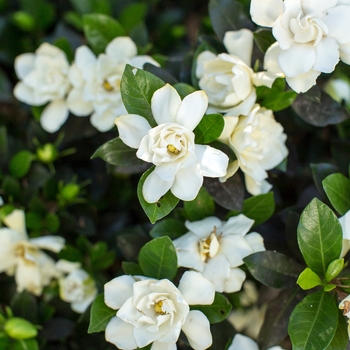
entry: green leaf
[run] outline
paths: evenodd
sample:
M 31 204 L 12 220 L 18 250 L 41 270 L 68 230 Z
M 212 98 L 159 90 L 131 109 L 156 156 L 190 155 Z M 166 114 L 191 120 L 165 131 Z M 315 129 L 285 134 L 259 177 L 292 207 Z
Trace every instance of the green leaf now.
M 132 275 L 143 275 L 143 272 L 139 264 L 135 263 L 136 262 L 131 262 L 123 261 L 122 264 L 122 268 L 125 274 Z
M 176 219 L 168 218 L 170 219 L 165 219 L 155 224 L 152 228 L 149 233 L 152 238 L 156 238 L 164 236 L 168 236 L 169 238 L 174 239 L 179 237 L 186 233 L 188 231 L 183 222 Z
M 134 27 L 140 22 L 143 20 L 147 12 L 147 7 L 145 3 L 140 2 L 138 3 L 133 3 L 126 7 L 123 11 L 118 18 L 120 22 L 127 31 L 129 31 Z
M 154 92 L 165 85 L 163 81 L 152 74 L 143 70 L 134 68 L 130 65 L 126 65 L 121 81 L 121 94 L 124 106 L 130 114 L 135 114 L 140 115 L 146 118 L 152 127 L 156 125 L 151 108 L 151 100 Z
M 152 240 L 142 247 L 138 256 L 139 263 L 142 270 L 145 276 L 152 277 L 157 279 L 161 279 L 166 278 L 172 280 L 175 276 L 177 272 L 177 256 L 175 248 L 170 238 L 165 236 L 163 236 Z
M 27 339 L 25 340 L 17 340 L 13 345 L 13 349 L 12 347 L 9 349 L 7 350 L 39 350 L 39 348 L 38 343 L 36 339 Z
M 154 167 L 152 167 L 142 175 L 138 184 L 137 190 L 137 194 L 141 205 L 146 214 L 151 222 L 151 223 L 155 223 L 155 222 L 169 214 L 175 207 L 179 203 L 179 199 L 177 198 L 169 191 L 163 196 L 155 203 L 150 203 L 146 202 L 143 196 L 142 192 L 142 188 L 147 177 L 154 169 Z
M 139 165 L 144 163 L 143 161 L 136 157 L 136 150 L 124 144 L 122 140 L 118 137 L 104 143 L 98 148 L 91 157 L 91 159 L 100 158 L 106 162 L 110 164 L 115 165 L 126 166 Z
M 97 332 L 104 331 L 111 318 L 116 315 L 116 311 L 108 307 L 104 302 L 104 293 L 100 293 L 95 299 L 91 306 L 90 321 L 88 332 L 89 334 Z
M 314 163 L 310 164 L 310 165 L 312 172 L 313 179 L 317 189 L 320 193 L 325 195 L 325 193 L 323 187 L 322 182 L 328 175 L 339 172 L 339 170 L 335 165 L 328 163 L 324 163 L 312 164 Z
M 293 349 L 298 350 L 306 349 L 311 350 L 325 349 L 331 342 L 336 332 L 338 323 L 338 309 L 332 296 L 322 290 L 315 293 L 307 295 L 296 307 L 293 311 L 291 315 L 288 330 L 292 343 Z
M 329 292 L 337 287 L 336 285 L 332 284 L 326 284 L 323 289 L 324 289 L 325 292 Z
M 297 283 L 303 290 L 308 290 L 320 285 L 322 285 L 322 281 L 318 275 L 309 268 L 306 268 L 299 276 Z
M 328 265 L 334 260 L 339 258 L 342 248 L 342 229 L 338 219 L 330 208 L 315 197 L 304 210 L 301 215 L 297 231 L 297 238 L 300 249 L 307 265 L 316 273 L 320 276 L 325 276 Z
M 7 159 L 8 153 L 8 141 L 7 130 L 5 126 L 0 126 L 0 164 Z
M 243 259 L 243 260 L 252 276 L 265 285 L 275 288 L 289 288 L 294 286 L 300 273 L 302 270 L 302 266 L 290 258 L 283 254 L 273 251 L 262 251 L 251 254 Z
M 255 32 L 254 33 L 254 40 L 259 49 L 260 49 L 264 54 L 267 50 L 276 40 L 272 34 L 272 30 L 260 29 Z
M 325 281 L 328 282 L 330 281 L 338 275 L 342 270 L 344 266 L 344 260 L 342 257 L 341 259 L 337 259 L 331 262 L 328 267 L 326 273 L 325 277 Z
M 350 210 L 350 180 L 343 175 L 339 173 L 328 175 L 322 182 L 323 187 L 331 203 L 340 215 L 344 215 L 348 211 Z
M 215 209 L 215 203 L 212 197 L 208 193 L 206 189 L 202 187 L 199 192 L 196 198 L 192 201 L 188 201 L 184 202 L 184 207 L 187 219 L 191 221 L 195 221 L 203 219 L 208 216 L 214 215 Z
M 194 130 L 195 138 L 195 144 L 207 144 L 218 139 L 221 134 L 224 127 L 224 117 L 220 114 L 210 114 L 204 116 L 200 122 Z
M 205 315 L 208 319 L 211 324 L 217 323 L 221 322 L 226 319 L 232 308 L 232 306 L 228 299 L 222 294 L 216 292 L 215 294 L 215 298 L 213 304 L 209 305 L 191 305 L 191 310 L 198 310 L 204 313 Z
M 97 55 L 98 54 L 103 53 L 107 45 L 116 37 L 125 35 L 124 29 L 119 22 L 112 18 L 106 15 L 94 13 L 95 14 L 87 14 L 83 15 L 83 26 L 85 37 Z
M 16 177 L 17 178 L 21 178 L 25 176 L 28 172 L 31 166 L 32 162 L 35 158 L 35 155 L 29 151 L 25 150 L 22 150 L 14 155 L 10 162 L 9 167 L 10 174 Z
M 331 342 L 326 349 L 327 350 L 335 350 L 346 349 L 348 344 L 349 338 L 347 328 L 348 328 L 348 324 L 346 323 L 345 319 L 342 314 L 338 311 L 338 324 L 337 329 Z
M 74 52 L 68 40 L 64 37 L 60 37 L 54 41 L 54 45 L 62 50 L 66 55 L 69 62 L 72 62 L 74 59 Z
M 37 336 L 38 332 L 37 328 L 30 322 L 23 318 L 18 317 L 14 317 L 7 320 L 4 325 L 4 330 L 11 338 L 20 340 L 33 338 Z
M 182 99 L 188 95 L 196 91 L 196 89 L 192 86 L 188 84 L 184 83 L 177 83 L 172 86 L 177 90 L 177 91 L 181 98 Z

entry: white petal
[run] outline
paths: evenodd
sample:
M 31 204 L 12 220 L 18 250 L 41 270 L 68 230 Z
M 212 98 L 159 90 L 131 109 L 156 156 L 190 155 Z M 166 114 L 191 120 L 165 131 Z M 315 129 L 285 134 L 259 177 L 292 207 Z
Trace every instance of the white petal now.
M 224 289 L 225 284 L 230 275 L 230 265 L 227 259 L 224 255 L 219 253 L 215 256 L 207 260 L 207 261 L 204 265 L 204 269 L 202 273 L 205 278 L 211 281 L 214 285 L 216 291 L 222 293 Z
M 265 251 L 264 240 L 262 236 L 258 233 L 256 232 L 252 232 L 245 236 L 245 238 L 247 242 L 250 246 L 252 248 L 253 252 Z
M 154 118 L 158 125 L 166 123 L 175 122 L 176 113 L 181 103 L 181 99 L 175 88 L 168 84 L 165 85 L 165 86 L 159 89 L 153 94 L 151 102 L 151 107 Z
M 231 267 L 235 267 L 239 266 L 243 264 L 243 258 L 253 253 L 253 250 L 247 242 L 244 237 L 237 235 L 228 235 L 221 238 L 220 253 L 224 254 L 226 258 L 229 262 Z
M 284 75 L 279 65 L 278 60 L 279 55 L 281 51 L 281 49 L 278 43 L 279 42 L 276 42 L 270 46 L 265 53 L 264 60 L 264 69 L 270 73 L 275 75 L 280 76 Z
M 107 45 L 106 50 L 106 54 L 118 62 L 121 62 L 131 58 L 137 55 L 137 49 L 136 45 L 130 37 L 118 37 L 114 39 Z
M 235 235 L 245 236 L 254 223 L 254 220 L 249 218 L 242 214 L 238 214 L 240 215 L 230 217 L 227 222 L 224 223 L 220 229 L 220 233 L 221 231 L 223 236 L 234 234 Z
M 125 322 L 117 317 L 113 317 L 108 324 L 105 331 L 105 339 L 116 346 L 121 349 L 130 350 L 137 349 L 137 345 L 134 339 L 133 334 L 133 326 Z
M 216 177 L 224 176 L 226 173 L 229 159 L 227 155 L 221 151 L 209 146 L 203 145 L 195 145 L 195 152 L 200 168 L 201 172 L 203 176 L 215 178 Z
M 291 31 L 289 30 L 288 26 L 284 22 L 286 16 L 282 16 L 277 19 L 277 20 L 274 25 L 272 31 L 273 36 L 275 37 L 281 49 L 284 50 L 290 49 L 295 43 L 295 41 Z
M 314 70 L 319 71 L 326 73 L 330 73 L 334 71 L 335 67 L 339 61 L 339 47 L 337 43 L 334 38 L 328 37 L 324 37 L 326 38 L 322 38 L 318 45 L 316 47 L 316 53 L 317 57 L 315 63 L 313 67 Z
M 151 350 L 176 350 L 177 348 L 176 344 L 174 343 L 165 343 L 157 341 L 154 341 L 151 347 Z
M 253 34 L 250 30 L 246 29 L 242 29 L 235 31 L 229 31 L 224 34 L 223 42 L 229 54 L 235 55 L 241 59 L 247 66 L 251 67 L 251 61 L 253 46 Z
M 343 234 L 343 238 L 349 240 L 350 240 L 350 212 L 349 210 L 346 214 L 339 218 L 339 221 L 342 227 Z
M 237 116 L 225 116 L 224 119 L 224 128 L 219 138 L 219 140 L 227 144 L 229 144 L 229 139 L 231 136 L 239 120 L 239 117 Z
M 133 292 L 133 286 L 135 282 L 133 277 L 126 275 L 124 275 L 119 277 L 115 278 L 108 282 L 104 286 L 104 300 L 107 306 L 111 308 L 116 310 L 120 308 L 124 304 L 126 300 L 132 296 Z
M 191 232 L 189 232 L 178 238 L 173 241 L 177 254 L 178 261 L 178 265 L 183 267 L 192 268 L 200 272 L 203 270 L 203 265 L 204 263 L 201 258 L 198 248 L 198 236 Z
M 67 100 L 68 109 L 74 114 L 77 116 L 86 116 L 92 113 L 93 111 L 93 106 L 91 102 L 87 101 L 84 99 L 82 91 L 77 89 L 72 89 L 69 93 Z
M 213 284 L 208 280 L 203 277 L 201 273 L 193 271 L 186 271 L 183 275 L 179 283 L 178 288 L 186 301 L 190 305 L 210 305 L 213 303 L 215 295 L 215 288 Z
M 237 292 L 237 291 L 241 290 L 243 282 L 245 281 L 246 277 L 246 275 L 244 271 L 239 268 L 231 268 L 229 278 L 225 281 L 224 288 L 224 292 L 229 293 Z
M 102 113 L 97 111 L 91 115 L 90 120 L 91 125 L 95 127 L 98 131 L 102 132 L 106 132 L 110 130 L 114 125 L 117 116 L 127 111 L 124 109 L 119 113 L 115 113 L 114 109 L 110 108 L 105 109 Z
M 218 228 L 222 225 L 222 221 L 218 218 L 213 216 L 197 221 L 193 222 L 187 221 L 185 223 L 186 228 L 192 232 L 199 238 L 201 239 L 209 237 L 211 233 L 214 229 L 214 227 Z
M 344 44 L 339 46 L 340 54 L 340 58 L 344 63 L 349 64 L 350 64 L 350 43 L 346 44 Z
M 275 21 L 279 15 L 283 13 L 283 4 L 282 0 L 252 0 L 250 7 L 250 13 L 253 21 L 257 24 L 263 26 L 272 27 Z
M 64 259 L 61 259 L 56 262 L 56 268 L 61 271 L 67 273 L 69 273 L 80 268 L 81 266 L 82 265 L 78 262 L 74 262 L 68 261 Z
M 61 99 L 53 101 L 46 106 L 41 115 L 40 119 L 40 123 L 43 129 L 48 132 L 53 133 L 59 130 L 62 125 L 64 124 L 68 117 L 69 113 L 67 105 L 65 100 Z
M 245 98 L 246 99 L 236 106 L 224 111 L 225 117 L 228 116 L 233 116 L 237 117 L 241 115 L 248 115 L 252 109 L 256 101 L 256 93 L 255 89 L 252 89 L 251 93 Z
M 219 178 L 220 182 L 224 182 L 228 180 L 227 179 L 231 177 L 237 172 L 239 168 L 239 164 L 238 160 L 236 160 L 228 164 L 227 172 L 225 176 Z
M 208 105 L 208 98 L 206 93 L 202 90 L 196 91 L 186 96 L 180 104 L 175 118 L 175 122 L 183 126 L 191 131 L 197 126 L 203 117 L 207 109 Z
M 156 61 L 151 57 L 147 55 L 138 55 L 140 56 L 136 56 L 130 59 L 130 64 L 135 67 L 141 69 L 143 68 L 144 64 L 149 63 L 153 65 L 158 67 L 160 66 L 158 62 Z
M 350 6 L 336 6 L 327 10 L 327 14 L 323 20 L 327 26 L 329 30 L 328 36 L 335 38 L 339 44 L 349 43 L 349 38 L 348 34 L 350 30 L 350 20 L 349 22 L 350 14 Z
M 116 118 L 115 123 L 118 129 L 119 136 L 124 143 L 129 147 L 137 149 L 140 145 L 142 139 L 148 132 L 152 128 L 148 122 L 145 118 L 135 114 L 126 114 Z
M 96 62 L 96 57 L 94 54 L 87 46 L 84 45 L 77 48 L 75 54 L 75 58 L 74 60 L 78 67 L 82 69 L 85 66 Z
M 3 219 L 3 221 L 6 225 L 9 228 L 20 233 L 22 235 L 23 239 L 27 239 L 27 234 L 25 220 L 25 215 L 24 211 L 19 209 L 15 209 L 8 215 Z
M 173 183 L 173 181 L 166 181 L 162 180 L 153 170 L 146 179 L 143 186 L 142 191 L 143 196 L 145 200 L 149 203 L 154 203 L 158 201 L 162 196 L 166 194 L 171 187 Z
M 17 286 L 17 291 L 20 292 L 26 290 L 38 296 L 42 293 L 43 288 L 41 275 L 40 270 L 36 263 L 30 262 L 24 259 L 19 259 L 18 261 L 17 268 L 15 274 L 15 278 Z
M 316 84 L 316 80 L 320 73 L 319 71 L 311 70 L 309 72 L 302 74 L 299 75 L 295 77 L 286 77 L 286 80 L 288 84 L 295 92 L 300 93 L 308 91 L 312 86 Z
M 252 177 L 247 174 L 244 174 L 245 178 L 245 183 L 248 193 L 255 195 L 263 194 L 269 192 L 272 187 L 272 185 L 268 182 L 266 180 L 262 180 L 259 182 L 257 181 Z
M 65 244 L 65 240 L 63 237 L 57 236 L 43 236 L 41 237 L 32 238 L 28 241 L 34 245 L 43 249 L 49 250 L 56 253 L 60 252 L 63 248 Z
M 331 10 L 330 8 L 337 5 L 337 0 L 300 0 L 302 8 L 305 14 L 313 14 L 315 13 L 322 14 L 322 12 Z
M 210 330 L 210 325 L 208 320 L 206 316 L 201 312 L 197 310 L 190 311 L 182 328 L 182 330 L 185 334 L 190 344 L 193 349 L 205 349 L 212 345 L 212 336 Z
M 15 61 L 14 62 L 14 66 L 16 74 L 19 79 L 24 79 L 31 71 L 35 69 L 35 54 L 31 53 L 25 53 L 16 57 Z
M 256 342 L 250 338 L 246 336 L 240 334 L 236 334 L 228 350 L 259 350 L 259 348 Z
M 29 105 L 38 106 L 43 105 L 48 102 L 47 97 L 42 95 L 37 95 L 33 89 L 28 85 L 20 81 L 16 84 L 13 92 L 15 97 L 20 101 L 25 103 Z

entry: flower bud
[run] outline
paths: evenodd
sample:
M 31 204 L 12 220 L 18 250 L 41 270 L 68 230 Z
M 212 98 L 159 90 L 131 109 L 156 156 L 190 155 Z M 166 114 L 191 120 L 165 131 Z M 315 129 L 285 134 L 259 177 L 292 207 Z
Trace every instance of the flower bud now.
M 63 199 L 67 201 L 71 201 L 75 199 L 78 195 L 80 191 L 80 187 L 78 184 L 74 183 L 70 183 L 63 186 L 60 191 L 60 195 Z
M 27 339 L 31 338 L 36 337 L 38 332 L 36 328 L 33 324 L 26 320 L 22 318 L 16 317 L 14 317 L 7 320 L 4 326 L 4 330 L 11 338 L 18 339 Z
M 50 163 L 56 160 L 57 159 L 59 154 L 56 148 L 53 144 L 49 143 L 39 147 L 36 152 L 39 159 L 42 163 Z

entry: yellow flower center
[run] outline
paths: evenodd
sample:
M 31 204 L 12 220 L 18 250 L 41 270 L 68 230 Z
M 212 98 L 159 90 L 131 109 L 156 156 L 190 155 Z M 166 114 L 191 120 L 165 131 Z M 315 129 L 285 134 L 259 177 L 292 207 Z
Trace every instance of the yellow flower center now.
M 107 92 L 111 92 L 120 89 L 120 79 L 118 79 L 113 83 L 108 82 L 110 81 L 104 80 L 102 86 Z
M 346 301 L 348 300 L 344 301 L 343 309 L 344 311 L 343 310 L 343 315 L 346 315 L 350 310 L 350 301 Z
M 167 146 L 167 150 L 171 153 L 175 154 L 176 155 L 181 151 L 174 146 L 175 145 L 169 144 Z
M 162 309 L 163 303 L 163 301 L 161 300 L 156 303 L 154 308 L 155 308 L 156 313 L 163 315 L 167 313 Z
M 198 242 L 199 244 L 199 249 L 202 261 L 206 262 L 209 258 L 213 258 L 218 252 L 220 247 L 219 238 L 216 233 L 216 228 L 215 226 L 209 237 Z

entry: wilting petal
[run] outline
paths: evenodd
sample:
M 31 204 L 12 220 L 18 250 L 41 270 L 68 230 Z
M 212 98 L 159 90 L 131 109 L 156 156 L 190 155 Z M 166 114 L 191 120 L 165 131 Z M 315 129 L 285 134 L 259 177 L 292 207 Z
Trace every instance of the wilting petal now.
M 205 349 L 209 347 L 212 343 L 212 336 L 210 330 L 210 325 L 208 320 L 206 316 L 201 312 L 197 310 L 193 310 L 189 312 L 189 313 L 183 326 L 182 325 L 182 330 L 185 334 L 192 348 L 197 349 Z
M 105 337 L 107 341 L 122 349 L 131 350 L 135 349 L 138 347 L 134 339 L 133 334 L 133 329 L 134 327 L 130 324 L 125 322 L 117 317 L 113 317 L 108 324 L 105 331 Z
M 241 349 L 250 350 L 259 350 L 259 348 L 256 342 L 250 338 L 246 336 L 244 336 L 240 334 L 236 334 L 228 350 L 243 350 Z
M 23 239 L 27 239 L 27 234 L 25 220 L 25 215 L 24 211 L 19 209 L 15 209 L 3 219 L 3 221 L 6 225 L 9 228 L 20 233 L 22 235 Z
M 153 95 L 151 102 L 151 107 L 154 118 L 158 125 L 173 122 L 175 122 L 175 118 L 179 107 L 181 103 L 181 99 L 175 88 L 168 84 L 165 85 L 165 86 L 157 90 Z
M 162 196 L 166 194 L 173 184 L 173 181 L 166 181 L 162 180 L 153 170 L 146 179 L 143 186 L 142 191 L 143 196 L 145 200 L 149 203 L 154 203 L 158 201 Z
M 32 238 L 28 241 L 34 245 L 43 249 L 49 250 L 56 253 L 60 252 L 63 248 L 65 244 L 65 240 L 63 237 L 57 236 L 43 236 L 41 237 Z
M 250 7 L 250 13 L 253 21 L 258 25 L 263 26 L 272 27 L 279 15 L 283 13 L 283 0 L 252 0 Z
M 308 91 L 312 86 L 316 84 L 316 80 L 318 76 L 319 76 L 321 72 L 313 70 L 310 70 L 309 72 L 302 74 L 299 75 L 295 77 L 286 77 L 286 80 L 288 84 L 295 92 L 300 93 Z
M 28 73 L 29 74 L 34 68 L 35 70 L 35 54 L 31 53 L 25 53 L 16 57 L 15 61 L 14 62 L 14 66 L 16 74 L 19 79 L 24 79 Z
M 41 115 L 40 122 L 43 129 L 48 132 L 53 133 L 59 130 L 62 125 L 64 124 L 68 117 L 69 113 L 66 101 L 63 99 L 53 101 L 46 106 Z
M 215 295 L 215 288 L 213 284 L 208 280 L 203 277 L 201 273 L 193 271 L 188 271 L 183 274 L 179 284 L 178 288 L 186 301 L 190 305 L 209 305 L 213 303 Z
M 145 118 L 135 114 L 126 114 L 116 118 L 115 123 L 118 128 L 119 136 L 124 143 L 129 147 L 137 149 L 140 145 L 142 139 L 148 132 L 152 128 L 148 122 Z
M 133 286 L 135 282 L 133 277 L 126 275 L 124 275 L 119 277 L 115 278 L 108 282 L 104 286 L 104 300 L 107 306 L 111 308 L 116 310 L 120 308 L 124 304 L 126 300 L 132 296 L 133 292 Z
M 212 178 L 223 176 L 226 174 L 229 159 L 226 154 L 221 151 L 209 146 L 203 145 L 195 145 L 195 152 L 200 168 L 202 175 L 208 177 L 214 177 Z
M 136 45 L 131 38 L 127 37 L 118 37 L 114 39 L 107 45 L 106 50 L 106 54 L 114 59 L 115 61 L 120 62 L 124 61 L 128 59 L 137 55 L 137 49 Z
M 224 287 L 224 291 L 227 293 L 232 293 L 241 290 L 243 282 L 245 281 L 246 277 L 246 275 L 244 271 L 239 268 L 231 268 L 229 277 L 225 282 Z
M 317 56 L 312 70 L 320 71 L 326 73 L 332 73 L 335 67 L 339 61 L 339 47 L 335 39 L 330 37 L 326 37 L 322 39 L 316 47 L 316 52 Z

